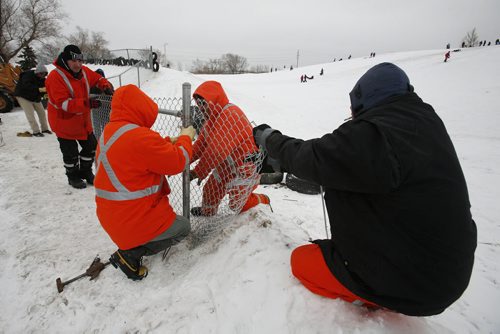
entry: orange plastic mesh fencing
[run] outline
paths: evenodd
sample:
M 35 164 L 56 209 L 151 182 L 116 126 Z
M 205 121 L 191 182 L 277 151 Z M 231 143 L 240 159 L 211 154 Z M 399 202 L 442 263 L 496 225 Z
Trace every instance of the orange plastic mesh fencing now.
M 193 179 L 190 184 L 189 206 L 191 210 L 190 218 L 192 230 L 192 239 L 203 239 L 224 227 L 244 206 L 253 190 L 257 187 L 260 179 L 259 172 L 265 155 L 255 146 L 252 134 L 252 127 L 246 116 L 234 107 L 229 106 L 209 105 L 208 112 L 204 112 L 198 108 L 193 99 L 190 110 L 192 123 L 198 133 L 193 144 L 195 161 L 191 161 L 190 170 L 198 173 L 199 178 Z M 163 137 L 169 136 L 173 137 L 178 136 L 182 124 L 181 117 L 183 103 L 181 98 L 154 98 L 159 107 L 160 113 L 151 129 L 157 132 Z M 101 107 L 92 110 L 92 120 L 96 137 L 98 139 L 105 125 L 109 122 L 110 108 L 110 97 L 102 95 L 97 98 L 102 102 Z M 177 214 L 182 214 L 183 204 L 182 174 L 167 177 L 171 190 L 169 197 L 170 203 Z

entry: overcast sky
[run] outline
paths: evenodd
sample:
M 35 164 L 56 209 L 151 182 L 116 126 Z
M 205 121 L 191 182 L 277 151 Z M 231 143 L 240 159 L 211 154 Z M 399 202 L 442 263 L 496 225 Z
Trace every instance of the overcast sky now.
M 396 51 L 433 49 L 444 48 L 448 42 L 452 47 L 458 47 L 466 33 L 476 27 L 481 40 L 494 42 L 500 35 L 500 0 L 294 0 L 196 0 L 192 1 L 150 0 L 135 1 L 129 0 L 62 0 L 63 8 L 69 16 L 66 25 L 68 32 L 73 32 L 77 26 L 93 31 L 103 32 L 111 49 L 152 47 L 166 52 L 172 64 L 184 63 L 184 70 L 190 67 L 194 59 L 218 58 L 225 53 L 233 53 L 246 57 L 251 65 L 261 64 L 277 67 L 296 65 L 299 50 L 299 66 L 328 62 L 336 58 L 346 58 L 350 53 L 354 57 L 365 56 L 373 52 L 382 53 Z

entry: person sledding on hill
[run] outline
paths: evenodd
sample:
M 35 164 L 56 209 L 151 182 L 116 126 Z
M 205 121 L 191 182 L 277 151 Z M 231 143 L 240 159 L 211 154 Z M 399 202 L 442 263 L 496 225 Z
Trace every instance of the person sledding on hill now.
M 447 51 L 445 54 L 444 62 L 448 62 L 447 61 L 450 57 L 450 51 Z
M 323 186 L 326 191 L 325 199 L 330 220 L 331 239 L 321 240 L 296 248 L 291 255 L 292 273 L 312 292 L 330 298 L 340 298 L 349 302 L 375 308 L 381 307 L 412 316 L 427 316 L 441 313 L 462 295 L 469 283 L 473 266 L 477 237 L 476 226 L 471 216 L 467 185 L 455 149 L 442 121 L 430 105 L 423 102 L 413 89 L 405 72 L 392 63 L 382 63 L 371 68 L 357 82 L 350 94 L 352 119 L 331 133 L 319 138 L 306 141 L 286 136 L 264 124 L 253 129 L 256 143 L 266 149 L 270 158 L 276 159 L 283 170 Z
M 48 95 L 48 117 L 50 126 L 57 136 L 69 184 L 75 188 L 85 188 L 86 184 L 83 179 L 89 184 L 93 184 L 94 178 L 92 167 L 94 160 L 96 144 L 91 122 L 90 109 L 98 107 L 99 101 L 89 99 L 89 88 L 96 86 L 110 96 L 113 92 L 113 87 L 107 80 L 97 73 L 82 65 L 83 55 L 79 48 L 74 45 L 67 45 L 54 62 L 55 69 L 51 71 L 45 82 Z M 79 143 L 82 150 L 77 149 Z
M 191 179 L 198 179 L 198 185 L 211 174 L 203 188 L 202 207 L 192 207 L 191 212 L 194 216 L 212 216 L 216 214 L 220 203 L 224 196 L 229 193 L 229 205 L 231 209 L 241 212 L 246 211 L 259 204 L 270 204 L 269 196 L 250 192 L 258 186 L 249 189 L 248 181 L 256 176 L 256 167 L 252 158 L 258 155 L 258 149 L 254 142 L 252 134 L 252 126 L 243 112 L 239 107 L 229 102 L 228 98 L 220 83 L 215 81 L 207 81 L 200 85 L 194 92 L 193 97 L 204 116 L 205 122 L 193 147 L 193 162 L 198 160 L 198 164 L 191 170 Z
M 94 184 L 96 192 L 96 212 L 101 225 L 120 249 L 111 255 L 110 262 L 115 267 L 119 267 L 131 280 L 140 280 L 148 274 L 147 267 L 142 266 L 142 257 L 155 254 L 176 244 L 188 235 L 190 228 L 189 220 L 175 213 L 168 200 L 170 189 L 165 175 L 175 175 L 181 173 L 189 164 L 192 154 L 192 140 L 196 132 L 192 126 L 182 129 L 178 138 L 164 138 L 150 129 L 158 115 L 158 105 L 134 85 L 126 85 L 115 92 L 111 104 L 112 111 L 109 122 L 105 127 L 97 148 L 97 170 Z

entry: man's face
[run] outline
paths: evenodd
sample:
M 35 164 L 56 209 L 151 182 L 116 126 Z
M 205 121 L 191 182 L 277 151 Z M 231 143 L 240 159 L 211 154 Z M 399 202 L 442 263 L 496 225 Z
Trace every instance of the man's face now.
M 209 114 L 209 110 L 208 103 L 203 98 L 199 97 L 195 99 L 196 103 L 197 104 L 205 119 L 208 119 Z
M 67 62 L 68 66 L 73 72 L 77 73 L 81 70 L 82 66 L 82 60 L 68 60 Z

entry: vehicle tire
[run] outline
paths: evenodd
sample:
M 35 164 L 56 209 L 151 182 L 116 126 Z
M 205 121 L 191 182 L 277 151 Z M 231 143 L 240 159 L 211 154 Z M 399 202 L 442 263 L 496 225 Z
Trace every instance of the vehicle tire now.
M 288 173 L 285 180 L 286 186 L 290 189 L 298 192 L 304 194 L 308 194 L 312 195 L 319 194 L 320 192 L 320 186 L 316 184 L 306 180 L 297 177 L 289 173 Z
M 5 93 L 4 92 L 0 92 L 0 113 L 6 113 L 11 111 L 13 107 L 13 102 L 9 96 Z
M 260 183 L 262 185 L 276 184 L 281 182 L 283 179 L 284 174 L 281 172 L 276 172 L 272 173 L 263 173 L 261 174 Z

